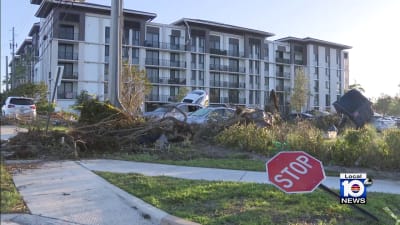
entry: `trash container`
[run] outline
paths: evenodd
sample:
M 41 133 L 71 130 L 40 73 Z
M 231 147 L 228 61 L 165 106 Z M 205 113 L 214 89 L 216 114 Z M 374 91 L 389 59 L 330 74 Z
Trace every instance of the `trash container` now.
M 372 103 L 358 91 L 353 89 L 343 95 L 339 100 L 334 102 L 333 105 L 338 113 L 342 113 L 346 115 L 356 124 L 357 128 L 364 126 L 373 116 Z

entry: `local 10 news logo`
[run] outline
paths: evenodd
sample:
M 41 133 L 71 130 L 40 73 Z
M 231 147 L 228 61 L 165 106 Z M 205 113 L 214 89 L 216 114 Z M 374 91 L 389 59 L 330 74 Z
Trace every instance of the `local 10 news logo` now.
M 369 177 L 368 179 L 366 173 L 340 173 L 340 203 L 343 204 L 366 204 L 367 202 L 367 187 L 371 185 L 372 185 L 372 181 Z

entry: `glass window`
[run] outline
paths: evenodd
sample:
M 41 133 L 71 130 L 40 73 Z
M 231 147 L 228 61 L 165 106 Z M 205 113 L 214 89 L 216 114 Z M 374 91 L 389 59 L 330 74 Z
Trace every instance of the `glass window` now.
M 105 27 L 105 43 L 109 44 L 110 42 L 110 27 Z
M 210 35 L 210 49 L 220 49 L 220 37 L 218 36 Z

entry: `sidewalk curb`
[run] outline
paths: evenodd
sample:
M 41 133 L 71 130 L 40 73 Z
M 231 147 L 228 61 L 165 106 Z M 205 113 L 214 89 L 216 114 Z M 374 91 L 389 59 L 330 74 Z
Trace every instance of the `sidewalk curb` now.
M 111 184 L 101 177 L 96 174 L 84 165 L 79 161 L 75 161 L 77 164 L 95 175 L 98 179 L 102 181 L 106 187 L 107 187 L 116 194 L 128 204 L 131 207 L 139 211 L 144 218 L 148 218 L 152 222 L 156 224 L 165 225 L 200 225 L 200 224 L 177 217 L 169 214 L 149 204 L 138 198 L 115 186 Z

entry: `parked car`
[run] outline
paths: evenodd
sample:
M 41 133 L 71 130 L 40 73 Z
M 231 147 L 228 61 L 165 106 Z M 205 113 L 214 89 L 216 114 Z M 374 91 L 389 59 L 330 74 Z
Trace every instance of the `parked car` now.
M 202 90 L 194 90 L 189 93 L 183 98 L 182 102 L 187 103 L 192 103 L 201 105 L 205 107 L 208 106 L 209 102 L 209 97 L 206 91 Z
M 372 122 L 373 126 L 380 132 L 384 130 L 392 128 L 396 128 L 397 126 L 396 121 L 393 119 L 389 117 L 375 117 Z
M 205 124 L 211 122 L 218 122 L 225 121 L 233 117 L 234 117 L 235 111 L 234 109 L 225 107 L 209 107 L 201 109 L 200 109 L 195 112 L 191 113 L 188 117 L 187 122 L 190 124 Z
M 36 119 L 36 106 L 33 99 L 24 97 L 11 96 L 6 99 L 5 103 L 2 107 L 2 114 L 4 117 L 13 118 L 21 118 Z
M 182 114 L 183 112 L 186 116 L 187 115 L 200 109 L 204 107 L 198 104 L 186 103 L 172 103 L 170 104 L 166 104 L 161 106 L 157 108 L 153 111 L 147 112 L 144 113 L 144 117 L 148 119 L 159 120 L 166 117 L 173 117 L 177 119 L 183 121 L 184 119 L 184 115 Z

